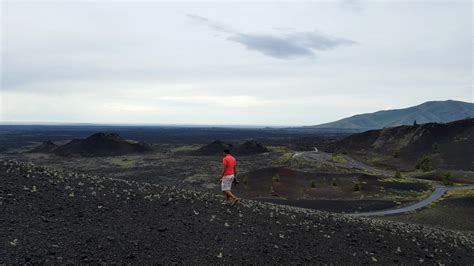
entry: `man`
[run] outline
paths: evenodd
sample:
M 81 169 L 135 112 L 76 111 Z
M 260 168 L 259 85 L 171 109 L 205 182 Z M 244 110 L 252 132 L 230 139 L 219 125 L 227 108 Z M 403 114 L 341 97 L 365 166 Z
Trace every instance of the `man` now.
M 226 205 L 230 203 L 233 206 L 238 203 L 240 199 L 235 197 L 231 191 L 232 184 L 236 181 L 236 159 L 231 155 L 229 150 L 225 149 L 223 152 L 223 170 L 222 175 L 220 180 L 221 182 L 221 189 L 224 193 L 227 199 L 222 203 Z

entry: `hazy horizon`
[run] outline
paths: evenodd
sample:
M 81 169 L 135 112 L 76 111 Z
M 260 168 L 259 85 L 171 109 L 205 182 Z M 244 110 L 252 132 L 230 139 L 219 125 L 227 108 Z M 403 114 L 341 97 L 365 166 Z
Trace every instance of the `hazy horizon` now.
M 390 1 L 378 2 L 347 0 L 331 2 L 320 1 L 287 3 L 258 2 L 226 3 L 202 3 L 118 2 L 108 1 L 55 3 L 38 1 L 2 1 L 1 6 L 1 62 L 0 123 L 56 123 L 239 126 L 297 126 L 321 124 L 362 113 L 404 108 L 435 100 L 458 100 L 472 103 L 472 1 Z
M 37 125 L 39 126 L 43 125 L 48 126 L 52 125 L 89 126 L 133 126 L 168 127 L 212 127 L 235 128 L 260 128 L 269 127 L 273 128 L 296 127 L 314 126 L 317 124 L 310 124 L 312 125 L 304 124 L 299 125 L 277 124 L 209 124 L 187 123 L 135 123 L 131 122 L 127 123 L 111 123 L 103 122 L 105 123 L 83 122 L 75 122 L 59 121 L 55 122 L 43 121 L 0 121 L 0 125 Z M 347 117 L 342 117 L 338 119 L 321 123 L 322 124 L 338 121 L 338 120 L 355 116 L 373 113 L 381 111 L 387 111 L 388 109 L 384 110 L 378 110 L 368 113 L 354 114 Z M 392 109 L 391 110 L 404 109 L 412 106 L 405 107 Z M 451 99 L 446 101 L 452 101 Z M 432 100 L 427 102 L 433 102 Z

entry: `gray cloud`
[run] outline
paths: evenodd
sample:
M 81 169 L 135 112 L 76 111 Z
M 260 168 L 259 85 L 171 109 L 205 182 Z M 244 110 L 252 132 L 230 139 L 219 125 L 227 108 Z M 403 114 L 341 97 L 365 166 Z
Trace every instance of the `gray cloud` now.
M 307 32 L 302 32 L 290 31 L 277 34 L 279 35 L 259 34 L 249 34 L 233 30 L 226 26 L 220 24 L 201 16 L 192 14 L 187 14 L 188 18 L 198 23 L 204 24 L 217 31 L 226 33 L 230 36 L 226 39 L 244 45 L 247 49 L 257 51 L 265 55 L 280 59 L 288 59 L 302 57 L 310 57 L 314 56 L 317 50 L 321 51 L 334 49 L 340 46 L 356 44 L 352 40 L 330 36 L 317 31 Z
M 228 40 L 234 41 L 243 45 L 250 50 L 255 50 L 265 55 L 273 57 L 282 59 L 299 57 L 308 56 L 313 56 L 313 52 L 311 49 L 293 42 L 287 39 L 266 35 L 235 34 L 237 35 L 229 37 Z
M 231 34 L 236 33 L 234 30 L 227 26 L 223 25 L 204 17 L 194 14 L 187 14 L 187 17 L 192 20 L 196 22 L 205 24 L 213 29 L 217 31 L 223 32 Z

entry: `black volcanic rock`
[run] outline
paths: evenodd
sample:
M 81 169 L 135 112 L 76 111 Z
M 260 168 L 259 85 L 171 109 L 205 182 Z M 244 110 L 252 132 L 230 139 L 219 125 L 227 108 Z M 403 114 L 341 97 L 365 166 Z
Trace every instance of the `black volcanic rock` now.
M 386 155 L 394 155 L 403 161 L 413 166 L 420 157 L 425 156 L 429 156 L 432 160 L 435 166 L 450 169 L 461 169 L 470 170 L 474 165 L 474 123 L 474 119 L 465 119 L 444 124 L 436 123 L 431 123 L 419 125 L 394 127 L 368 131 L 362 133 L 354 134 L 332 144 L 328 147 L 328 151 L 345 152 L 352 154 L 363 154 L 372 153 Z
M 366 265 L 370 264 L 391 265 L 439 264 L 448 265 L 473 265 L 474 238 L 472 232 L 460 232 L 366 218 L 361 218 L 247 200 L 243 200 L 232 208 L 221 205 L 222 196 L 155 184 L 143 183 L 61 171 L 13 161 L 0 160 L 0 264 L 99 264 L 189 264 L 194 265 L 237 264 L 280 264 L 284 265 L 303 264 Z
M 232 144 L 224 143 L 223 141 L 217 140 L 204 146 L 195 151 L 195 154 L 200 155 L 221 155 L 224 150 L 228 148 L 231 152 L 235 149 L 234 148 Z
M 229 149 L 233 154 L 240 155 L 251 155 L 263 153 L 270 151 L 264 146 L 260 143 L 254 140 L 250 140 L 245 142 L 237 147 L 236 147 L 231 144 L 218 140 L 215 141 L 200 148 L 193 153 L 199 155 L 221 155 L 224 149 Z
M 240 145 L 236 151 L 236 154 L 241 155 L 247 155 L 263 153 L 270 151 L 264 146 L 260 143 L 254 140 L 249 140 Z
M 96 133 L 85 139 L 75 139 L 66 144 L 59 146 L 49 143 L 44 143 L 32 151 L 47 153 L 53 153 L 60 156 L 75 156 L 75 155 L 87 157 L 108 156 L 115 156 L 150 151 L 151 149 L 147 144 L 123 139 L 118 134 L 110 133 Z
M 51 153 L 55 151 L 58 147 L 58 145 L 54 144 L 52 141 L 48 140 L 49 141 L 45 141 L 41 144 L 29 152 L 32 153 Z

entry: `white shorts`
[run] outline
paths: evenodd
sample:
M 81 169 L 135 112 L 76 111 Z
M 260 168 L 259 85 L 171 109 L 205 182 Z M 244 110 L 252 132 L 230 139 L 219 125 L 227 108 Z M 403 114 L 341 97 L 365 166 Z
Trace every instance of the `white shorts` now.
M 232 184 L 234 179 L 234 175 L 232 174 L 230 175 L 224 176 L 222 179 L 221 186 L 221 190 L 224 191 L 231 190 Z

